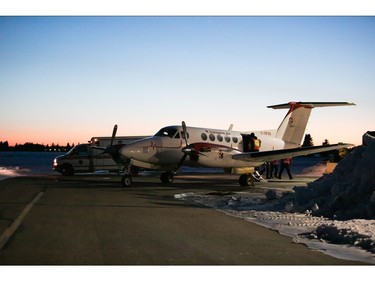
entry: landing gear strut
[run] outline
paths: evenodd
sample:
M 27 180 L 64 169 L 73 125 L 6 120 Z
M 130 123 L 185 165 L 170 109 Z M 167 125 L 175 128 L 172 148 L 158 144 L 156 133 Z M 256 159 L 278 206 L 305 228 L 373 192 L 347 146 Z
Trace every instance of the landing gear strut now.
M 126 188 L 130 187 L 132 184 L 132 179 L 131 175 L 134 174 L 131 172 L 135 169 L 133 168 L 138 168 L 133 166 L 129 163 L 128 164 L 124 166 L 124 171 L 123 169 L 124 174 L 121 179 L 121 187 Z

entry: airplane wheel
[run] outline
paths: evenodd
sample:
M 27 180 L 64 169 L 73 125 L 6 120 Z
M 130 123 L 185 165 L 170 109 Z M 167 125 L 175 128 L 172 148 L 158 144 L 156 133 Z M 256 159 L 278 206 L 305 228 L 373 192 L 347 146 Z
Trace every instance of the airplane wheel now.
M 124 175 L 121 179 L 121 186 L 125 188 L 130 187 L 132 183 L 132 179 L 130 175 Z
M 254 186 L 253 180 L 252 176 L 247 174 L 244 174 L 240 176 L 239 180 L 239 184 L 242 186 Z
M 165 172 L 161 174 L 160 178 L 162 183 L 168 184 L 173 182 L 174 178 L 174 176 L 172 172 Z

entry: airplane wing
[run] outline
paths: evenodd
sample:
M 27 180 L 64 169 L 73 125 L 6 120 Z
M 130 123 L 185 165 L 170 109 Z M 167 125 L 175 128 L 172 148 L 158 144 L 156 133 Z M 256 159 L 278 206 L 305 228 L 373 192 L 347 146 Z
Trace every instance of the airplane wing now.
M 293 157 L 300 156 L 317 153 L 334 150 L 349 147 L 354 145 L 350 144 L 341 143 L 335 144 L 322 146 L 302 147 L 296 148 L 275 150 L 271 151 L 249 152 L 236 154 L 231 157 L 236 160 L 240 160 L 248 162 L 267 162 L 284 158 L 289 157 Z

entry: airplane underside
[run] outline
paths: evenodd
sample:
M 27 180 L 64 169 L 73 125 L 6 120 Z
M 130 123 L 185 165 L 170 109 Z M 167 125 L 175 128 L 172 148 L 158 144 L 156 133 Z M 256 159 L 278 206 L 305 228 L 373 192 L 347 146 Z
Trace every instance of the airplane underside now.
M 261 178 L 259 174 L 255 173 L 255 166 L 244 165 L 240 165 L 240 167 L 229 167 L 226 165 L 202 165 L 201 163 L 197 163 L 197 161 L 187 160 L 184 162 L 184 166 L 195 167 L 218 168 L 222 168 L 224 173 L 229 174 L 234 174 L 239 175 L 239 184 L 242 186 L 254 186 L 254 180 L 258 180 Z M 139 161 L 140 160 L 131 159 L 129 165 L 125 169 L 129 171 L 134 167 L 154 171 L 163 171 L 160 175 L 160 179 L 163 184 L 169 184 L 174 181 L 174 177 L 178 172 L 178 165 L 174 164 L 166 165 L 151 164 L 151 163 Z M 125 175 L 122 176 L 121 183 L 122 187 L 130 187 L 132 184 L 132 177 L 130 172 L 125 172 Z M 259 167 L 263 163 L 257 163 Z

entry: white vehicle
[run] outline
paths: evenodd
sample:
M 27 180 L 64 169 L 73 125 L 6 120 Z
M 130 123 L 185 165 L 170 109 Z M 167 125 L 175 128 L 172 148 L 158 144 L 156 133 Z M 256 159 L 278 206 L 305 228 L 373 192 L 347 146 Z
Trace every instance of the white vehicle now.
M 139 167 L 155 170 L 164 171 L 160 178 L 163 183 L 172 182 L 174 175 L 182 165 L 189 165 L 221 168 L 236 174 L 240 174 L 239 182 L 241 186 L 252 185 L 252 176 L 253 168 L 259 166 L 265 162 L 291 157 L 311 154 L 348 147 L 353 145 L 340 143 L 334 145 L 307 147 L 301 147 L 301 143 L 310 114 L 312 109 L 318 107 L 355 105 L 353 103 L 341 102 L 290 102 L 285 104 L 269 106 L 274 109 L 290 109 L 277 129 L 246 132 L 233 131 L 232 126 L 227 130 L 190 127 L 186 127 L 184 122 L 178 126 L 168 126 L 161 129 L 154 136 L 136 141 L 120 149 L 119 153 L 123 158 L 130 159 L 126 174 L 122 177 L 121 182 L 123 186 L 130 186 L 132 182 L 130 174 L 132 164 Z M 261 146 L 259 151 L 250 151 L 246 149 L 248 142 L 248 136 L 252 132 L 261 140 Z
M 117 152 L 123 146 L 137 140 L 144 138 L 144 136 L 128 136 L 124 137 L 119 137 L 113 138 L 113 142 L 111 143 L 112 137 L 92 137 L 90 143 L 77 145 L 64 155 L 56 157 L 53 162 L 53 169 L 65 176 L 72 175 L 76 173 L 84 173 L 104 170 L 105 171 L 119 171 L 124 168 L 124 164 L 119 161 L 115 162 L 114 156 L 104 150 L 110 146 L 116 148 Z M 132 173 L 137 173 L 134 169 Z

